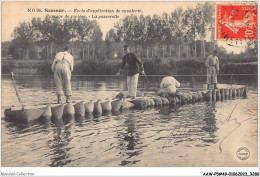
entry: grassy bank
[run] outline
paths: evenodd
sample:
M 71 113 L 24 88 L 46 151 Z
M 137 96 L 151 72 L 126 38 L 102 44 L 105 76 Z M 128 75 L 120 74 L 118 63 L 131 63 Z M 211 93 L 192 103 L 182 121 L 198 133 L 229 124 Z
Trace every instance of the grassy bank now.
M 197 59 L 191 59 L 179 60 L 175 59 L 167 60 L 158 59 L 148 60 L 150 59 L 143 60 L 145 71 L 147 75 L 164 75 L 171 71 L 175 75 L 205 74 L 206 72 L 205 63 L 204 65 L 205 59 L 195 58 Z M 118 72 L 121 62 L 121 60 L 81 60 L 75 62 L 73 74 L 76 75 L 112 75 Z M 231 59 L 223 59 L 223 57 L 220 61 L 220 74 L 229 74 L 231 73 L 236 74 L 258 74 L 258 65 L 257 58 Z M 2 73 L 7 74 L 13 71 L 18 69 L 37 69 L 39 74 L 52 74 L 51 67 L 51 61 L 47 62 L 38 60 L 37 62 L 28 60 L 21 61 L 11 60 L 2 62 Z

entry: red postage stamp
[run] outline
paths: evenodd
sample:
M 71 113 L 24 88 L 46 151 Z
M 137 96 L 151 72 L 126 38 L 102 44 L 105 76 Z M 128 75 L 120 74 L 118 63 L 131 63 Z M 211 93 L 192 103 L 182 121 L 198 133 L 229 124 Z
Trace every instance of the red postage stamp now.
M 254 39 L 258 39 L 258 18 L 257 20 L 258 14 L 258 8 L 257 4 L 251 5 L 230 5 L 226 4 L 224 5 L 218 4 L 216 10 L 216 39 L 248 39 L 252 40 Z

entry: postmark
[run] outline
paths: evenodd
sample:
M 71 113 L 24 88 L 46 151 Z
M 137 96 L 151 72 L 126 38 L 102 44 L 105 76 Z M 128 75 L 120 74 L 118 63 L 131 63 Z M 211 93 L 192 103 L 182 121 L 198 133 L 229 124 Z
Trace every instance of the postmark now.
M 216 7 L 216 39 L 219 40 L 243 40 L 247 39 L 252 40 L 258 39 L 258 21 L 257 16 L 258 8 L 257 4 L 248 5 L 246 4 L 242 5 L 222 4 L 217 4 Z
M 248 150 L 246 147 L 242 147 L 238 149 L 236 153 L 237 157 L 241 160 L 245 160 L 249 158 L 250 154 L 249 148 Z

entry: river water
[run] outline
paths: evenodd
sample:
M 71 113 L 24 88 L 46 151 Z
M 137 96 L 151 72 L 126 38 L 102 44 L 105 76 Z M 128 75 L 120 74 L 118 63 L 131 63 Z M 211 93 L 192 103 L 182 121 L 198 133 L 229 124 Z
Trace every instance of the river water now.
M 15 82 L 11 80 L 10 76 L 2 76 L 2 117 L 1 122 L 2 166 L 9 167 L 103 167 L 111 166 L 116 167 L 120 166 L 157 167 L 163 166 L 168 167 L 219 166 L 257 166 L 257 141 L 258 137 L 257 118 L 258 105 L 257 96 L 257 80 L 251 83 L 249 88 L 248 99 L 227 100 L 214 103 L 204 102 L 186 105 L 175 108 L 167 106 L 142 110 L 125 110 L 118 115 L 108 115 L 100 117 L 90 117 L 65 121 L 32 122 L 27 124 L 18 124 L 5 121 L 3 110 L 13 105 L 17 106 L 19 102 L 16 96 L 13 84 L 15 83 L 22 101 L 26 105 L 36 105 L 56 102 L 56 98 L 54 81 L 52 76 L 23 76 L 15 77 Z M 79 77 L 72 77 L 73 102 L 112 98 L 119 92 L 126 89 L 126 83 L 123 77 Z M 142 76 L 139 81 L 138 90 L 148 93 L 156 90 L 162 77 L 148 77 L 149 81 Z M 187 79 L 178 78 L 181 82 L 182 88 L 203 88 L 202 83 L 192 83 Z M 245 147 L 251 152 L 247 160 L 240 160 L 236 153 L 239 147 Z M 223 82 L 229 83 L 228 80 L 223 79 Z

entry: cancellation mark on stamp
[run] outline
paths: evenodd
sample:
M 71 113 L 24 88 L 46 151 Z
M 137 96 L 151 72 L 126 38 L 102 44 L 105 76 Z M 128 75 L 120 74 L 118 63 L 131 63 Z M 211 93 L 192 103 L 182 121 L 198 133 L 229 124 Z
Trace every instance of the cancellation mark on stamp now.
M 258 29 L 257 14 L 258 6 L 256 5 L 229 5 L 225 4 L 225 5 L 218 4 L 216 8 L 216 26 L 216 39 L 219 40 L 254 40 L 258 38 L 257 27 Z M 236 41 L 235 43 L 236 43 L 240 41 Z

